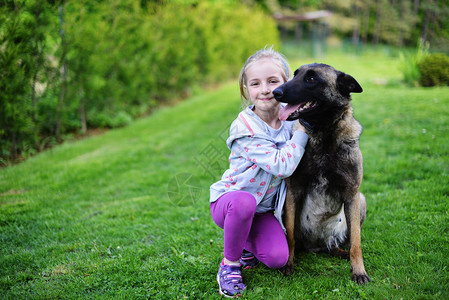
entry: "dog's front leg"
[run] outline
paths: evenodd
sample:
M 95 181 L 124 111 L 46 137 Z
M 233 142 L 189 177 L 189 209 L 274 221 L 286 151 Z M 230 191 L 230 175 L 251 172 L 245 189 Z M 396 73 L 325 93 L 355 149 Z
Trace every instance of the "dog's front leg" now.
M 352 275 L 352 280 L 359 284 L 363 284 L 369 282 L 370 278 L 367 274 L 364 266 L 361 245 L 361 237 L 360 202 L 360 194 L 358 191 L 349 203 L 345 203 L 345 208 L 344 208 L 346 220 L 347 220 L 348 232 L 350 239 L 350 259 Z
M 290 180 L 286 178 L 287 189 L 287 193 L 284 208 L 284 222 L 286 229 L 287 235 L 287 239 L 289 250 L 289 257 L 287 263 L 280 271 L 286 276 L 291 275 L 294 271 L 294 262 L 295 240 L 294 230 L 295 224 L 295 217 L 296 209 L 295 200 L 290 188 Z

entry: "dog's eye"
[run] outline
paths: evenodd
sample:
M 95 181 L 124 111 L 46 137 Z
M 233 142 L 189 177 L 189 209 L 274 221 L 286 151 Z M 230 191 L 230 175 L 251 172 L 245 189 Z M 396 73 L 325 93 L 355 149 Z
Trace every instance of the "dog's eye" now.
M 311 70 L 310 70 L 305 74 L 304 79 L 306 83 L 317 83 L 318 81 L 318 77 L 316 73 L 317 72 L 315 72 Z
M 310 83 L 314 83 L 318 80 L 313 76 L 308 76 L 304 79 L 306 79 L 306 82 Z

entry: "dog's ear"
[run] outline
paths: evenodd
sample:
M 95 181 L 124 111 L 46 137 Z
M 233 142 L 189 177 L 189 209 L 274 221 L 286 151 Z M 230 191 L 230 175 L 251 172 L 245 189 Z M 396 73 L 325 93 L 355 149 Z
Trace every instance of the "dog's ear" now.
M 359 84 L 352 76 L 342 72 L 339 72 L 338 76 L 337 77 L 337 86 L 341 93 L 349 95 L 351 93 L 359 93 L 364 92 L 362 88 Z

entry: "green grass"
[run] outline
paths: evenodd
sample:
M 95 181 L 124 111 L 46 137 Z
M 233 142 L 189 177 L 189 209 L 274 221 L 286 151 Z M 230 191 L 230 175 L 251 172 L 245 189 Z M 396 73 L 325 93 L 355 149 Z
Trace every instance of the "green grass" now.
M 219 299 L 215 277 L 223 250 L 222 231 L 211 220 L 208 202 L 208 186 L 220 177 L 227 164 L 227 149 L 223 140 L 227 128 L 240 109 L 237 82 L 232 82 L 217 89 L 199 94 L 174 107 L 160 109 L 151 116 L 137 121 L 125 128 L 110 131 L 103 135 L 65 144 L 38 155 L 21 164 L 0 170 L 0 295 L 6 299 L 29 298 L 152 298 L 156 299 L 197 298 Z M 368 285 L 359 286 L 350 280 L 349 263 L 323 254 L 302 253 L 297 256 L 295 275 L 285 278 L 280 272 L 263 267 L 244 271 L 244 280 L 248 287 L 246 299 L 355 299 L 440 299 L 449 297 L 448 251 L 449 219 L 449 88 L 409 88 L 399 84 L 398 58 L 379 51 L 368 51 L 363 55 L 332 53 L 316 61 L 328 63 L 354 76 L 362 85 L 364 93 L 353 95 L 355 114 L 364 127 L 361 144 L 364 160 L 364 178 L 362 190 L 368 200 L 368 215 L 362 231 L 362 244 L 366 269 L 372 280 Z M 315 60 L 290 56 L 292 67 Z

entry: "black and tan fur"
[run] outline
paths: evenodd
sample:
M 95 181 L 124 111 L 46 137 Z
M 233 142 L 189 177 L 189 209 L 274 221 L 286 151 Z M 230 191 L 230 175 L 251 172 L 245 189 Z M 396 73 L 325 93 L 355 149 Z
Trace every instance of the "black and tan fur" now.
M 298 110 L 289 115 L 288 120 L 299 119 L 309 131 L 309 139 L 304 156 L 294 174 L 286 180 L 288 189 L 284 215 L 290 254 L 288 262 L 283 271 L 286 276 L 294 272 L 294 248 L 309 251 L 328 251 L 334 255 L 351 260 L 352 281 L 362 284 L 371 281 L 364 268 L 361 245 L 361 228 L 366 216 L 366 199 L 359 191 L 363 173 L 361 152 L 359 146 L 359 140 L 362 130 L 360 123 L 354 118 L 350 93 L 359 93 L 363 91 L 361 87 L 353 77 L 324 64 L 312 64 L 303 66 L 296 70 L 293 79 L 279 87 L 273 93 L 278 101 L 287 103 L 292 107 L 301 103 Z M 347 244 L 351 247 L 349 253 L 339 248 Z

